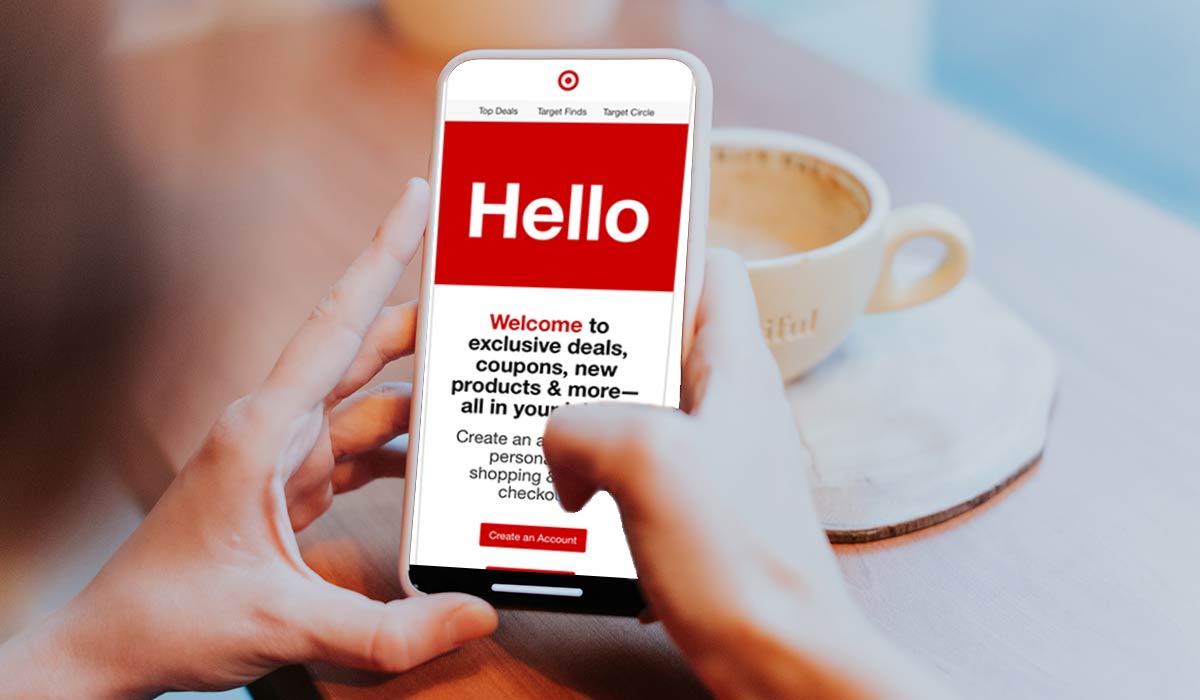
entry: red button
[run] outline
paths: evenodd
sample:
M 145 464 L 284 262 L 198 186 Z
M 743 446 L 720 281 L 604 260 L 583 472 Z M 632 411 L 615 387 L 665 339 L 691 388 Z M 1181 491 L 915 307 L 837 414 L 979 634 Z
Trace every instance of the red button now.
M 510 572 L 533 573 L 551 574 L 562 575 L 574 575 L 574 571 L 535 569 L 494 566 L 488 565 L 485 570 L 506 571 Z
M 587 533 L 586 529 L 506 524 L 482 523 L 480 530 L 480 546 L 577 552 L 582 552 L 586 550 Z

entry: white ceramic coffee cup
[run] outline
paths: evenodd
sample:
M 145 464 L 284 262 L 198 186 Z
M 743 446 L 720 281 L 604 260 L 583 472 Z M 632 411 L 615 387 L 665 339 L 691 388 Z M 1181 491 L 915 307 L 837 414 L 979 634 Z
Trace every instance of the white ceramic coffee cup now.
M 889 190 L 877 172 L 858 157 L 827 143 L 785 132 L 758 129 L 726 128 L 712 130 L 712 172 L 709 243 L 735 249 L 746 258 L 764 333 L 786 382 L 803 375 L 832 353 L 848 334 L 860 314 L 894 311 L 929 301 L 952 289 L 968 270 L 973 244 L 968 227 L 957 215 L 939 205 L 921 204 L 892 209 Z M 902 282 L 891 273 L 895 254 L 907 243 L 922 236 L 941 241 L 945 256 L 933 270 L 918 279 Z M 815 245 L 806 217 L 852 221 L 844 231 L 828 234 Z M 796 235 L 798 252 L 789 252 L 786 237 Z M 768 240 L 780 250 L 763 249 L 762 242 Z

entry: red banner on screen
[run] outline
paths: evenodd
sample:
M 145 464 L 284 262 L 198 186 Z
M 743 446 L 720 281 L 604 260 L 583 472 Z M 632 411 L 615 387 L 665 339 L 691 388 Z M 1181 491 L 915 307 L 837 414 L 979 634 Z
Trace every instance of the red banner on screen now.
M 437 241 L 435 283 L 440 284 L 661 291 L 673 291 L 688 138 L 687 124 L 534 123 L 526 122 L 454 122 L 445 123 Z

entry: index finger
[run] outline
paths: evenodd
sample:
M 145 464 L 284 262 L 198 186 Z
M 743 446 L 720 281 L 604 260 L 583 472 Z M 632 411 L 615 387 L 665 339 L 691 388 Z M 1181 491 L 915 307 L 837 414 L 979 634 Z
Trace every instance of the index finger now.
M 428 185 L 421 177 L 410 180 L 400 201 L 387 216 L 368 247 L 358 256 L 285 347 L 261 388 L 261 393 L 281 401 L 294 410 L 307 410 L 323 400 L 336 386 L 355 358 L 368 330 L 384 305 L 419 246 L 428 215 L 430 194 Z

